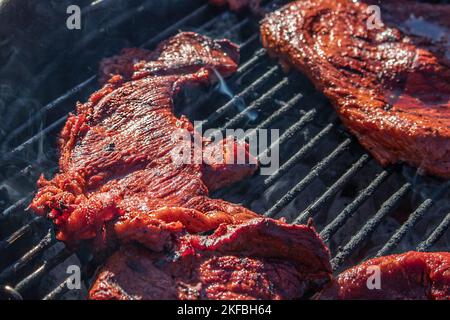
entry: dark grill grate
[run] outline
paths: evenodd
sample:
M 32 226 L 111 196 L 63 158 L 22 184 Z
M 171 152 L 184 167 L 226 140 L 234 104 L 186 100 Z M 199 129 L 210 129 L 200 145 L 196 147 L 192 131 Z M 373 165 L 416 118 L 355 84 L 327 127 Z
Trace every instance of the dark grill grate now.
M 448 199 L 448 184 L 435 179 L 416 177 L 412 169 L 399 166 L 381 169 L 344 130 L 324 98 L 316 92 L 306 79 L 296 73 L 284 74 L 276 62 L 270 60 L 258 42 L 257 23 L 249 16 L 233 14 L 204 4 L 191 13 L 144 43 L 143 47 L 150 48 L 179 30 L 192 30 L 218 36 L 239 38 L 243 60 L 237 73 L 227 83 L 237 93 L 227 101 L 217 90 L 194 104 L 192 109 L 199 113 L 205 127 L 231 128 L 235 127 L 256 128 L 281 128 L 282 132 L 279 139 L 282 162 L 278 171 L 269 177 L 257 176 L 214 194 L 254 208 L 262 205 L 268 217 L 284 217 L 292 223 L 305 223 L 312 217 L 323 239 L 330 245 L 333 257 L 332 263 L 336 271 L 372 256 L 407 250 L 433 250 L 441 248 L 438 244 L 448 230 L 450 222 L 450 213 L 439 211 L 435 202 Z M 0 157 L 0 164 L 19 162 L 18 168 L 0 186 L 20 186 L 9 205 L 2 213 L 0 223 L 10 226 L 13 231 L 8 234 L 0 233 L 0 255 L 8 258 L 0 262 L 0 284 L 4 285 L 0 296 L 19 298 L 21 294 L 28 298 L 57 299 L 68 291 L 65 281 L 61 281 L 45 292 L 36 289 L 53 269 L 75 255 L 54 239 L 51 227 L 47 221 L 24 211 L 35 189 L 35 182 L 40 172 L 52 173 L 55 169 L 55 158 L 48 160 L 39 156 L 39 148 L 43 149 L 43 141 L 53 142 L 55 135 L 64 124 L 71 100 L 92 91 L 97 77 L 92 76 L 50 103 L 9 134 L 5 142 L 11 148 Z M 387 218 L 397 215 L 398 227 L 388 231 L 380 242 L 372 238 Z M 238 20 L 233 26 L 218 34 L 217 25 L 231 17 Z M 41 120 L 47 118 L 42 129 L 30 136 L 26 133 Z M 273 188 L 280 189 L 284 192 L 274 200 L 264 192 Z M 399 247 L 411 234 L 420 241 Z M 303 205 L 286 208 L 299 199 L 306 199 Z M 286 181 L 286 176 L 294 176 L 294 182 L 277 185 L 280 181 Z M 35 160 L 22 165 L 23 161 L 31 152 Z M 132 16 L 134 11 L 117 18 L 117 23 Z M 249 120 L 248 114 L 257 114 L 256 121 Z M 314 187 L 318 180 L 322 182 L 321 191 Z M 302 176 L 299 164 L 307 168 Z M 334 203 L 338 203 L 335 211 L 329 208 Z M 198 110 L 212 110 L 207 115 Z M 265 200 L 274 205 L 264 207 Z M 369 201 L 371 210 L 363 207 Z M 342 197 L 350 201 L 339 201 Z M 345 192 L 352 194 L 344 197 Z

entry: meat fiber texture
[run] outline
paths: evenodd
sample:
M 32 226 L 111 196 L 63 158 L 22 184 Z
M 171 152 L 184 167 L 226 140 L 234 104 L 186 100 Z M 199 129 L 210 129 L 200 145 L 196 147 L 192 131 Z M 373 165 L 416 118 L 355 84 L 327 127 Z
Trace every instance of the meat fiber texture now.
M 242 151 L 249 158 L 248 147 L 229 139 L 213 144 L 205 140 L 201 141 L 202 152 L 208 149 L 207 155 L 223 153 L 222 161 L 215 162 L 216 156 L 206 161 L 177 161 L 177 149 L 184 142 L 174 138 L 174 133 L 180 130 L 188 134 L 188 139 L 193 141 L 196 134 L 190 121 L 185 116 L 175 117 L 173 110 L 173 97 L 184 87 L 196 84 L 208 84 L 216 80 L 216 72 L 225 77 L 236 71 L 239 56 L 238 47 L 226 40 L 216 41 L 194 33 L 181 33 L 162 43 L 155 51 L 132 48 L 123 50 L 122 54 L 103 61 L 100 70 L 100 79 L 105 85 L 92 95 L 86 103 L 77 105 L 76 114 L 70 114 L 59 138 L 59 173 L 50 180 L 41 177 L 38 182 L 39 189 L 30 206 L 37 214 L 48 216 L 55 223 L 57 238 L 73 246 L 83 240 L 93 240 L 98 249 L 119 239 L 123 242 L 137 241 L 154 250 L 160 250 L 171 236 L 185 230 L 194 233 L 213 230 L 223 223 L 240 223 L 258 215 L 240 206 L 209 197 L 209 191 L 228 185 L 254 173 L 258 165 L 248 164 L 228 164 L 224 161 Z
M 376 21 L 376 13 L 369 6 L 371 2 L 344 0 L 303 0 L 293 2 L 266 16 L 261 26 L 262 41 L 270 54 L 279 58 L 284 66 L 293 66 L 308 76 L 318 89 L 322 91 L 330 100 L 344 124 L 358 139 L 361 144 L 383 165 L 404 162 L 419 168 L 419 173 L 427 173 L 450 179 L 450 65 L 449 54 L 450 5 L 437 5 L 418 3 L 411 1 L 381 1 L 380 22 Z
M 409 252 L 404 254 L 398 254 L 372 259 L 349 269 L 340 274 L 335 281 L 320 294 L 317 298 L 327 300 L 331 299 L 350 300 L 364 299 L 365 300 L 408 300 L 412 299 L 417 300 L 450 300 L 450 253 L 446 252 L 427 253 L 423 252 Z M 375 283 L 374 278 L 376 270 L 379 270 L 379 287 L 374 287 Z M 370 289 L 367 283 L 371 284 Z
M 163 253 L 156 253 L 137 246 L 125 246 L 108 259 L 89 292 L 89 298 L 97 300 L 160 299 L 186 299 L 190 300 L 215 299 L 298 299 L 319 289 L 332 278 L 328 251 L 313 228 L 303 225 L 289 225 L 283 222 L 270 219 L 258 218 L 239 225 L 222 225 L 210 236 L 187 234 L 174 239 L 172 248 Z

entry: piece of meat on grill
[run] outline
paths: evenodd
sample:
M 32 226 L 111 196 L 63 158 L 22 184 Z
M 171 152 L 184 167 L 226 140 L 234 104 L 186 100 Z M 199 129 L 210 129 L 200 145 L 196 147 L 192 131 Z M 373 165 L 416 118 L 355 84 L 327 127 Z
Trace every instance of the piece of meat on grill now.
M 405 162 L 418 167 L 420 172 L 450 178 L 450 57 L 449 49 L 450 5 L 419 4 L 413 1 L 384 1 L 380 4 L 382 25 L 373 28 L 376 14 L 365 1 L 337 0 L 303 0 L 293 2 L 267 16 L 260 26 L 263 44 L 271 55 L 278 57 L 284 66 L 293 66 L 308 76 L 318 89 L 328 97 L 345 125 L 382 165 Z
M 319 294 L 317 298 L 326 300 L 333 299 L 342 299 L 355 300 L 359 299 L 370 300 L 378 299 L 389 300 L 450 300 L 450 252 L 444 252 L 428 253 L 422 252 L 410 252 L 402 254 L 398 254 L 371 259 L 357 266 L 351 268 L 341 273 L 333 283 Z M 376 276 L 379 271 L 379 287 L 376 286 Z
M 174 240 L 174 247 L 167 252 L 157 253 L 135 246 L 124 246 L 110 258 L 99 272 L 98 276 L 89 293 L 89 298 L 101 300 L 118 299 L 292 299 L 302 298 L 305 294 L 315 292 L 331 279 L 331 267 L 329 261 L 329 252 L 313 228 L 303 225 L 292 225 L 272 219 L 257 218 L 236 226 L 222 224 L 212 235 L 183 235 Z
M 235 182 L 253 173 L 258 168 L 254 159 L 246 164 L 227 163 L 243 151 L 249 157 L 247 146 L 228 139 L 218 143 L 200 140 L 197 144 L 208 162 L 188 152 L 180 153 L 189 142 L 199 135 L 185 116 L 175 117 L 173 110 L 173 98 L 182 87 L 197 84 L 208 84 L 215 80 L 217 72 L 226 77 L 237 70 L 238 48 L 227 40 L 216 41 L 194 33 L 181 33 L 162 43 L 154 52 L 140 49 L 126 49 L 121 55 L 105 60 L 101 65 L 100 78 L 105 84 L 102 89 L 91 95 L 88 102 L 77 105 L 77 115 L 70 115 L 61 133 L 60 146 L 59 172 L 50 182 L 41 176 L 38 183 L 39 189 L 30 206 L 37 214 L 50 216 L 57 228 L 57 238 L 75 245 L 79 240 L 92 239 L 101 244 L 118 237 L 127 242 L 128 235 L 134 240 L 142 238 L 148 246 L 160 250 L 165 241 L 174 232 L 182 232 L 185 227 L 190 232 L 200 232 L 214 229 L 221 223 L 239 223 L 257 215 L 241 206 L 209 198 L 208 191 Z M 187 135 L 185 140 L 179 139 L 182 134 Z M 222 158 L 215 156 L 222 153 Z

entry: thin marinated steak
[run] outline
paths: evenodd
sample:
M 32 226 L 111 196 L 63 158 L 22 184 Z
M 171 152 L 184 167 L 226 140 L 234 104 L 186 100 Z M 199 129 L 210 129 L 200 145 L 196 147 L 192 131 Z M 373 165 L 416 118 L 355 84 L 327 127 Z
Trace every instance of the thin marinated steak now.
M 317 298 L 326 300 L 331 299 L 347 299 L 351 300 L 362 299 L 372 300 L 376 299 L 391 300 L 407 300 L 412 299 L 419 300 L 450 300 L 450 252 L 444 252 L 428 253 L 420 252 L 410 252 L 403 254 L 399 254 L 382 257 L 369 260 L 355 267 L 350 268 L 339 275 L 332 285 L 323 290 Z M 372 285 L 376 285 L 374 278 L 376 270 L 379 270 L 379 288 L 375 287 L 369 288 L 368 283 Z
M 328 251 L 314 230 L 308 226 L 300 225 L 295 226 L 271 219 L 258 218 L 237 226 L 221 225 L 211 236 L 189 235 L 181 236 L 174 241 L 173 248 L 165 253 L 155 253 L 143 248 L 132 246 L 123 247 L 111 257 L 100 271 L 97 278 L 90 291 L 89 298 L 98 300 L 123 299 L 187 299 L 191 300 L 204 299 L 294 299 L 303 298 L 306 293 L 315 292 L 331 279 L 331 270 Z
M 328 97 L 345 125 L 383 166 L 401 161 L 419 167 L 420 171 L 450 179 L 450 67 L 449 57 L 450 5 L 419 4 L 413 1 L 383 1 L 380 5 L 383 25 L 372 29 L 374 12 L 368 10 L 369 2 L 345 0 L 303 0 L 293 2 L 266 17 L 261 26 L 263 44 L 271 55 L 278 57 L 284 65 L 293 66 L 308 76 L 319 90 Z
M 102 89 L 93 94 L 86 103 L 77 105 L 77 115 L 70 115 L 62 131 L 59 143 L 60 147 L 59 173 L 50 181 L 41 176 L 38 183 L 39 189 L 30 206 L 38 215 L 46 215 L 52 219 L 57 228 L 57 238 L 73 245 L 81 240 L 94 239 L 100 246 L 117 237 L 124 241 L 140 240 L 151 249 L 160 250 L 173 233 L 182 232 L 185 228 L 190 232 L 200 232 L 214 229 L 221 223 L 238 223 L 258 215 L 240 206 L 223 201 L 209 198 L 208 191 L 233 183 L 255 172 L 257 165 L 227 164 L 225 160 L 230 159 L 239 152 L 247 152 L 247 146 L 238 144 L 233 140 L 227 139 L 220 143 L 200 142 L 205 162 L 178 161 L 178 148 L 183 141 L 177 139 L 175 132 L 181 131 L 188 134 L 189 140 L 194 139 L 195 132 L 192 125 L 186 117 L 177 118 L 173 112 L 173 97 L 184 87 L 195 84 L 208 84 L 215 80 L 215 71 L 226 77 L 237 70 L 238 48 L 227 40 L 215 41 L 194 33 L 181 33 L 161 44 L 154 52 L 140 49 L 127 49 L 120 55 L 103 61 L 100 72 L 100 80 L 105 83 Z M 214 156 L 220 153 L 223 160 Z

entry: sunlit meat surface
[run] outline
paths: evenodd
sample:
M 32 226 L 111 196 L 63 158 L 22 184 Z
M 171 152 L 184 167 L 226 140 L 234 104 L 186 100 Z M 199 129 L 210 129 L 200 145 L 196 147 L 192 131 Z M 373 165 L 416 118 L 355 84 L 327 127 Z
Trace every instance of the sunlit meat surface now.
M 123 247 L 111 257 L 100 271 L 97 278 L 90 291 L 90 299 L 106 300 L 113 299 L 251 299 L 291 299 L 302 298 L 305 294 L 318 291 L 331 277 L 331 267 L 329 261 L 329 253 L 313 228 L 302 225 L 295 226 L 271 219 L 258 218 L 237 226 L 222 225 L 211 236 L 185 235 L 174 240 L 173 248 L 164 253 L 153 253 L 146 249 L 135 246 Z
M 263 44 L 271 55 L 278 57 L 284 66 L 293 66 L 308 76 L 319 90 L 329 98 L 341 119 L 346 126 L 382 165 L 400 162 L 406 162 L 419 168 L 420 172 L 450 178 L 450 66 L 449 56 L 450 5 L 419 4 L 413 1 L 382 1 L 379 22 L 375 11 L 368 8 L 369 3 L 346 0 L 303 0 L 293 2 L 266 17 L 261 26 Z
M 409 252 L 404 254 L 399 254 L 372 259 L 349 269 L 340 274 L 331 286 L 323 290 L 319 297 L 321 299 L 364 299 L 371 300 L 378 299 L 401 300 L 409 299 L 424 300 L 450 300 L 450 252 L 433 253 L 417 252 Z M 379 275 L 378 281 L 375 279 Z
M 86 103 L 77 105 L 76 115 L 70 115 L 61 133 L 59 144 L 60 151 L 59 172 L 52 180 L 47 180 L 42 176 L 38 181 L 39 189 L 30 207 L 37 213 L 51 218 L 56 226 L 58 239 L 73 245 L 81 240 L 94 239 L 99 246 L 119 237 L 123 241 L 139 241 L 151 248 L 159 251 L 169 236 L 186 228 L 189 232 L 200 232 L 214 229 L 221 223 L 238 223 L 257 215 L 241 206 L 209 198 L 208 191 L 233 183 L 255 172 L 257 164 L 226 164 L 225 159 L 231 160 L 239 152 L 247 153 L 248 147 L 228 139 L 216 144 L 201 140 L 201 149 L 213 159 L 196 161 L 191 153 L 187 158 L 179 158 L 177 149 L 183 142 L 177 132 L 188 133 L 187 141 L 194 140 L 195 130 L 186 116 L 176 117 L 173 112 L 173 97 L 184 87 L 195 84 L 208 84 L 215 80 L 216 72 L 224 76 L 232 74 L 237 68 L 239 52 L 236 46 L 227 40 L 215 41 L 194 33 L 181 33 L 161 44 L 154 52 L 141 49 L 125 49 L 122 54 L 103 61 L 100 72 L 100 79 L 105 85 L 92 95 Z M 215 157 L 219 153 L 223 153 L 221 160 Z

